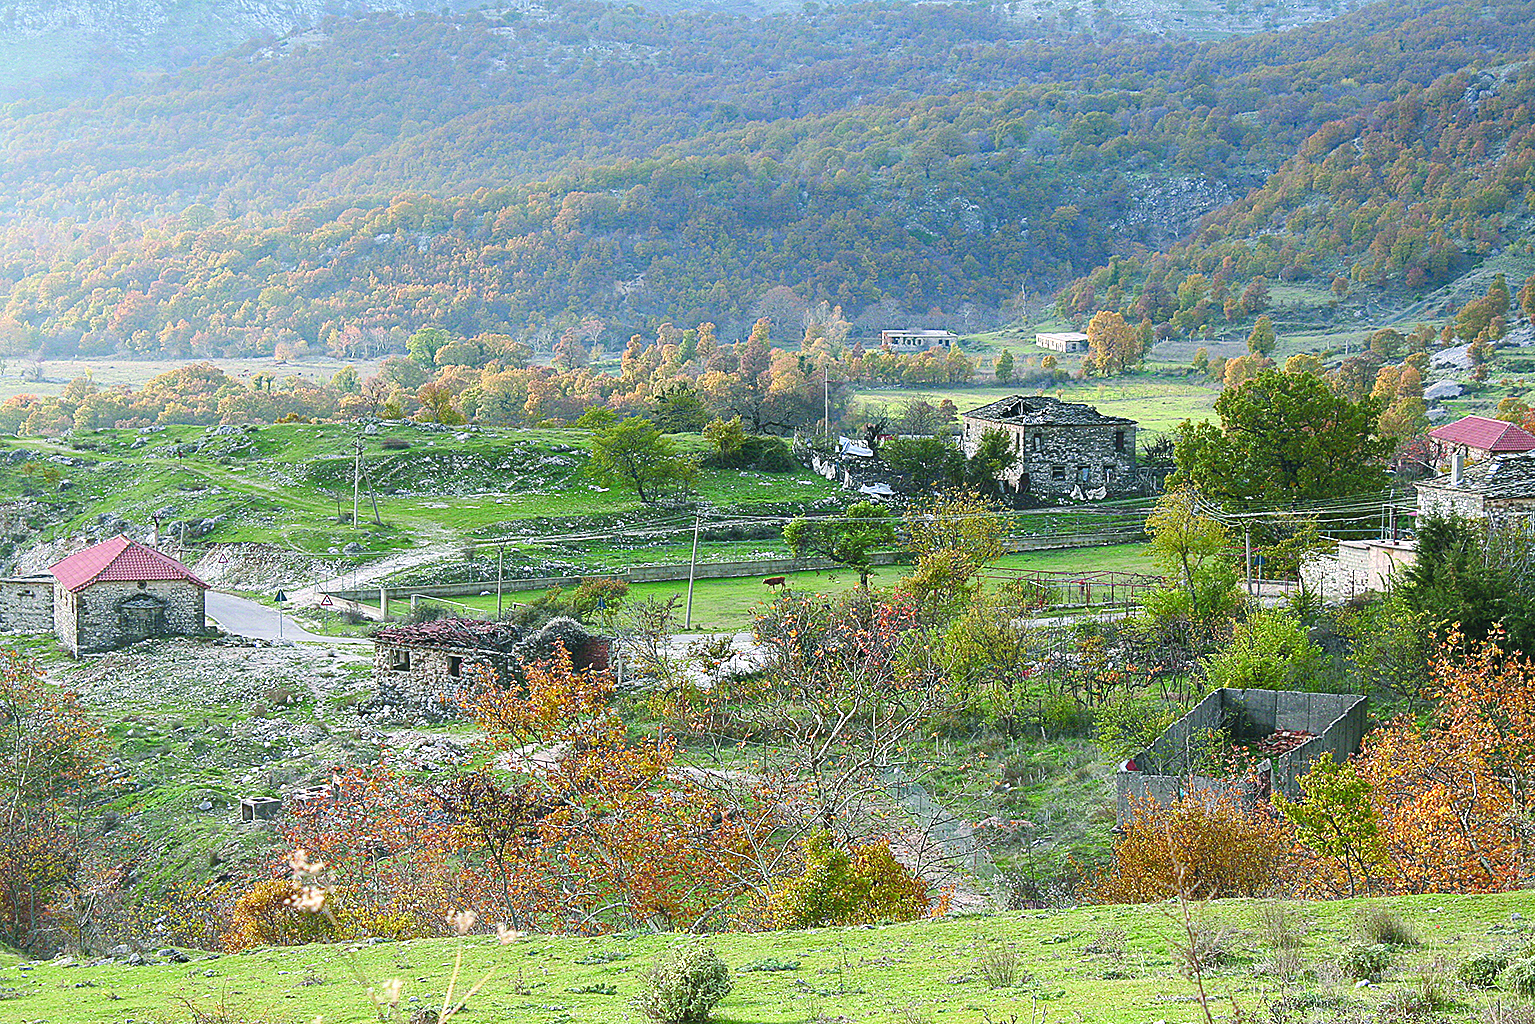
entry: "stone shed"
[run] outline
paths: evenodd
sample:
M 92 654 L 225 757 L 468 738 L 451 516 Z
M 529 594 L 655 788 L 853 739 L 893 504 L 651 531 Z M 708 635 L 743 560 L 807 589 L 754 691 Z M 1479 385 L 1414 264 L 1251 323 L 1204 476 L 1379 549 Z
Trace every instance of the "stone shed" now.
M 1006 489 L 1020 494 L 1097 498 L 1132 489 L 1140 483 L 1136 457 L 1136 421 L 1103 414 L 1087 404 L 1069 403 L 1046 396 L 1011 396 L 962 414 L 962 445 L 967 456 L 974 453 L 986 432 L 1001 430 L 1010 436 L 1018 458 L 999 480 Z
M 510 623 L 454 618 L 386 627 L 375 633 L 374 680 L 378 691 L 363 712 L 387 706 L 398 715 L 440 720 L 457 717 L 459 700 L 468 684 L 482 676 L 518 684 L 524 677 L 524 665 L 554 659 L 558 646 L 563 645 L 577 670 L 608 668 L 609 640 L 586 630 L 579 622 L 561 617 L 536 630 L 526 630 Z
M 0 579 L 0 631 L 30 634 L 45 634 L 53 631 L 54 579 L 50 576 L 42 576 Z
M 1213 692 L 1161 734 L 1151 746 L 1124 762 L 1116 776 L 1118 825 L 1123 826 L 1132 816 L 1134 803 L 1148 801 L 1163 805 L 1192 794 L 1235 795 L 1250 807 L 1277 791 L 1294 800 L 1302 797 L 1298 781 L 1325 752 L 1341 763 L 1357 751 L 1366 729 L 1367 700 L 1364 695 L 1222 688 Z M 1255 778 L 1236 779 L 1209 774 L 1206 754 L 1213 740 L 1248 747 L 1258 758 Z
M 73 654 L 107 650 L 156 636 L 196 636 L 205 633 L 205 591 L 210 587 L 177 560 L 120 535 L 65 558 L 48 569 L 56 581 L 52 591 L 52 627 L 62 644 Z

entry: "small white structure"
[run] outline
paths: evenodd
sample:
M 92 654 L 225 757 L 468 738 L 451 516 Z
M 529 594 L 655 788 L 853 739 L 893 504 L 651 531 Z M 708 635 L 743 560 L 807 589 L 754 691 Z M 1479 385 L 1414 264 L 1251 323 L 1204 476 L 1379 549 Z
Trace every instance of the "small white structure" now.
M 1040 347 L 1062 353 L 1078 353 L 1087 351 L 1089 339 L 1087 334 L 1078 332 L 1056 332 L 1052 333 L 1037 333 L 1035 343 Z
M 881 345 L 897 352 L 913 352 L 926 351 L 934 347 L 946 348 L 952 343 L 958 340 L 958 336 L 946 330 L 917 330 L 895 331 L 881 331 Z

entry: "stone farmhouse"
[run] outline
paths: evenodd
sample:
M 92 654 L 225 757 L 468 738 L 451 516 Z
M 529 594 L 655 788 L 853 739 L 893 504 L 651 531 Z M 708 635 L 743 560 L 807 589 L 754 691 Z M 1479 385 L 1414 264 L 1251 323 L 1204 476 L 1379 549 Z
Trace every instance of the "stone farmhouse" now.
M 1002 430 L 1011 437 L 1019 458 L 1000 480 L 1004 488 L 1018 494 L 1098 498 L 1130 488 L 1138 483 L 1135 441 L 1136 424 L 1133 420 L 1101 414 L 1093 407 L 1044 396 L 1012 396 L 961 414 L 961 443 L 967 455 L 973 454 L 986 431 Z
M 1420 481 L 1415 484 L 1419 514 L 1455 514 L 1472 518 L 1502 519 L 1510 516 L 1535 514 L 1535 450 L 1516 454 L 1503 454 L 1466 466 L 1458 452 L 1451 456 L 1451 473 Z
M 880 332 L 881 347 L 887 347 L 896 352 L 921 352 L 937 346 L 946 348 L 953 342 L 958 340 L 958 336 L 946 330 L 913 330 L 899 331 L 888 330 Z
M 151 637 L 202 635 L 205 630 L 205 591 L 210 587 L 177 560 L 120 535 L 60 560 L 42 576 L 0 580 L 0 628 L 29 633 L 54 632 L 64 647 L 75 655 L 108 650 Z
M 1535 436 L 1514 424 L 1485 417 L 1471 415 L 1428 431 L 1433 457 L 1441 463 L 1457 454 L 1468 463 L 1484 460 L 1495 456 L 1535 451 Z
M 456 717 L 460 699 L 474 682 L 483 678 L 520 686 L 526 664 L 555 659 L 558 644 L 564 646 L 577 670 L 608 668 L 609 639 L 592 634 L 572 619 L 558 618 L 534 632 L 506 622 L 453 618 L 443 619 L 385 627 L 374 634 L 374 679 L 379 701 L 437 720 Z

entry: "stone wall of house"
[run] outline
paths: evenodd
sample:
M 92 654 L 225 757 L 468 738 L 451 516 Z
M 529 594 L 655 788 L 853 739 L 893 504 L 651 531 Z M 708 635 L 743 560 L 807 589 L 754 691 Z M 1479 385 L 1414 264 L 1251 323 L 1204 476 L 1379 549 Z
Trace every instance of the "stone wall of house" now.
M 0 630 L 28 634 L 52 633 L 54 625 L 54 581 L 51 577 L 0 579 Z
M 1012 437 L 1019 460 L 1001 476 L 1002 482 L 1008 490 L 1045 495 L 1066 495 L 1080 487 L 1084 492 L 1101 488 L 1110 493 L 1131 488 L 1138 480 L 1135 453 L 1135 428 L 1134 424 L 1052 425 L 1011 424 L 975 418 L 964 419 L 962 442 L 967 455 L 973 453 L 987 430 L 1003 430 Z
M 486 675 L 498 679 L 506 679 L 515 660 L 504 654 L 477 650 L 418 647 L 375 641 L 374 676 L 376 691 L 367 710 L 380 711 L 387 707 L 386 716 L 405 721 L 421 718 L 436 722 L 459 717 L 461 700 L 468 686 Z
M 149 635 L 201 635 L 205 629 L 205 602 L 203 589 L 183 579 L 139 582 L 101 582 L 90 584 L 77 594 L 69 594 L 73 601 L 55 601 L 55 629 L 64 645 L 74 653 L 108 650 L 142 638 L 138 624 L 154 623 Z M 59 586 L 60 595 L 70 593 Z
M 1420 483 L 1417 488 L 1417 503 L 1420 514 L 1457 515 L 1470 518 L 1479 518 L 1484 515 L 1482 494 L 1472 488 L 1430 487 Z

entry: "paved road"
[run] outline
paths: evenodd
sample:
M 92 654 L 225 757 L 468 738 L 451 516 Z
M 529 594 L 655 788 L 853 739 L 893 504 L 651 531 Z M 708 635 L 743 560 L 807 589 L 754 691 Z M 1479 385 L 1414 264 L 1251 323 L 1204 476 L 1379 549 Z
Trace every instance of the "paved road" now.
M 256 639 L 269 640 L 279 639 L 279 622 L 277 609 L 235 595 L 209 590 L 206 594 L 206 614 L 227 632 Z M 310 633 L 298 627 L 287 614 L 283 614 L 281 624 L 281 639 L 339 645 L 364 645 L 372 643 L 369 639 L 360 637 L 326 636 Z

